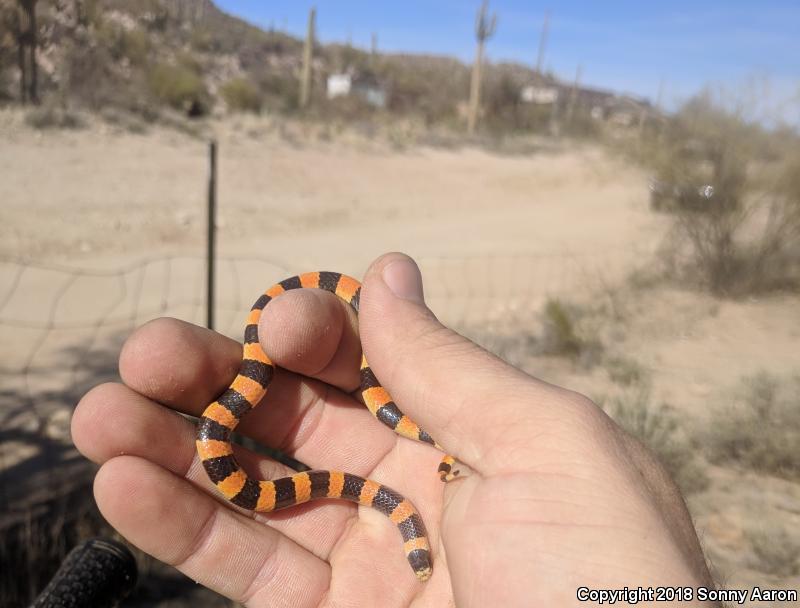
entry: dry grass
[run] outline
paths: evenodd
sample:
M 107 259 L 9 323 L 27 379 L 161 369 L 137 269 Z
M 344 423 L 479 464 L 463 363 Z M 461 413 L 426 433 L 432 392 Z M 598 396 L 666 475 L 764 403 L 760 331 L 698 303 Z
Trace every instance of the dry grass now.
M 688 494 L 699 492 L 707 488 L 710 480 L 704 470 L 702 462 L 694 455 L 696 451 L 685 431 L 682 421 L 668 404 L 654 402 L 652 398 L 649 386 L 645 384 L 640 384 L 610 399 L 599 399 L 599 403 L 620 426 L 650 449 L 684 492 Z
M 800 479 L 800 410 L 800 377 L 785 381 L 764 371 L 742 381 L 740 389 L 730 405 L 716 409 L 704 438 L 712 461 L 720 464 L 731 463 L 761 472 L 793 479 Z
M 0 545 L 0 598 L 5 608 L 21 608 L 28 605 L 45 586 L 71 548 L 86 539 L 98 536 L 105 536 L 125 542 L 102 518 L 93 500 L 91 484 L 76 487 L 68 496 L 53 499 L 49 502 L 32 506 L 19 523 L 7 526 L 2 531 L 3 541 Z M 135 555 L 139 572 L 138 583 L 131 596 L 125 600 L 124 606 L 169 606 L 175 608 L 183 606 L 204 606 L 226 608 L 238 605 L 205 588 L 133 547 L 129 546 Z
M 43 588 L 69 550 L 82 539 L 89 538 L 108 529 L 91 499 L 91 486 L 86 486 L 71 495 L 54 499 L 48 503 L 31 506 L 27 513 L 14 523 L 4 526 L 2 533 L 3 541 L 0 545 L 0 595 L 4 606 L 25 606 Z
M 47 104 L 35 108 L 31 110 L 26 114 L 25 119 L 26 124 L 36 129 L 78 129 L 86 127 L 86 121 L 82 118 L 80 114 L 54 104 Z

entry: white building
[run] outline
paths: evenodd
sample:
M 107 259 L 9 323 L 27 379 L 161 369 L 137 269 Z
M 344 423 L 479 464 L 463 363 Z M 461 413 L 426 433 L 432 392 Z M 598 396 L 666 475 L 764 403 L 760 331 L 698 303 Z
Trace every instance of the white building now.
M 357 74 L 349 70 L 348 72 L 331 74 L 327 80 L 327 98 L 331 99 L 353 95 L 360 97 L 367 103 L 375 107 L 385 107 L 387 100 L 387 91 L 374 75 L 367 73 Z
M 350 95 L 352 89 L 353 75 L 349 73 L 338 73 L 329 75 L 327 81 L 327 98 L 332 99 L 338 97 Z
M 550 104 L 555 104 L 559 98 L 559 90 L 555 87 L 549 86 L 527 85 L 522 88 L 520 95 L 521 102 L 543 105 Z

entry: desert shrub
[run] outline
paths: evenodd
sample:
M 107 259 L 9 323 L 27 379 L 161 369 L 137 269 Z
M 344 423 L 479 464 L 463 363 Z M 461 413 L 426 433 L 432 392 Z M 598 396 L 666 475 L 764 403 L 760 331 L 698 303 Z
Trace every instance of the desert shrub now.
M 602 345 L 589 329 L 581 326 L 580 321 L 585 312 L 578 306 L 555 298 L 551 298 L 546 301 L 542 314 L 543 329 L 538 344 L 538 351 L 542 354 L 561 356 L 567 357 L 586 367 L 591 367 L 598 361 L 602 352 Z
M 647 381 L 648 377 L 648 371 L 637 361 L 629 357 L 622 355 L 605 357 L 603 364 L 611 380 L 615 383 L 626 387 L 641 384 Z
M 800 273 L 800 180 L 797 176 L 800 165 L 796 137 L 793 145 L 777 140 L 771 147 L 763 143 L 770 138 L 761 128 L 748 123 L 741 117 L 726 110 L 705 95 L 688 102 L 647 155 L 660 182 L 679 187 L 681 196 L 668 195 L 666 201 L 674 198 L 668 209 L 674 216 L 669 239 L 673 257 L 681 262 L 673 268 L 679 278 L 694 281 L 721 295 L 740 295 L 797 285 Z M 696 194 L 699 187 L 706 184 L 713 186 L 713 195 L 706 200 Z M 653 205 L 660 208 L 667 204 L 654 194 Z
M 70 100 L 90 109 L 98 109 L 109 104 L 114 104 L 126 97 L 127 93 L 125 85 L 113 70 L 113 62 L 108 47 L 101 45 L 78 44 L 65 47 L 62 67 L 65 77 L 64 88 Z
M 696 451 L 689 436 L 681 427 L 680 420 L 673 409 L 667 404 L 654 402 L 651 396 L 649 385 L 643 383 L 607 401 L 600 399 L 600 404 L 621 427 L 639 440 L 651 450 L 685 493 L 695 493 L 708 488 L 709 480 L 701 463 L 696 456 Z
M 209 97 L 202 78 L 198 73 L 187 67 L 180 65 L 158 64 L 149 72 L 148 81 L 152 93 L 161 101 L 176 109 L 184 111 L 196 103 L 207 109 L 209 102 Z
M 243 78 L 237 78 L 229 81 L 221 87 L 220 92 L 228 107 L 231 111 L 260 113 L 262 102 L 261 95 L 257 88 L 249 81 Z
M 787 577 L 800 574 L 800 543 L 786 530 L 775 524 L 749 528 L 746 533 L 756 560 L 755 566 L 762 572 L 778 576 Z
M 576 356 L 581 350 L 582 340 L 577 336 L 573 315 L 567 311 L 567 307 L 559 299 L 549 299 L 545 305 L 544 312 L 545 334 L 544 341 L 549 345 L 547 349 L 549 353 Z
M 423 56 L 385 56 L 376 70 L 376 74 L 380 79 L 391 83 L 391 90 L 388 103 L 388 109 L 395 113 L 408 116 L 417 116 L 428 126 L 435 124 L 457 124 L 463 127 L 457 113 L 457 108 L 469 86 L 469 69 L 455 59 Z
M 268 72 L 262 76 L 258 82 L 258 88 L 262 93 L 265 98 L 265 105 L 276 110 L 283 111 L 293 110 L 297 108 L 299 103 L 299 80 L 291 75 L 277 72 Z
M 485 89 L 483 95 L 486 114 L 483 121 L 484 127 L 493 132 L 505 132 L 513 130 L 521 130 L 531 127 L 524 119 L 527 115 L 524 111 L 520 98 L 521 84 L 510 73 L 502 73 L 495 75 L 491 69 L 487 75 Z
M 77 129 L 85 127 L 86 123 L 80 115 L 66 108 L 51 104 L 46 104 L 35 108 L 31 110 L 26 114 L 25 119 L 26 124 L 37 129 Z
M 742 380 L 739 392 L 728 407 L 720 407 L 713 411 L 711 422 L 704 438 L 712 461 L 719 463 L 735 463 L 754 470 L 794 479 L 800 479 L 800 410 L 800 378 L 795 378 L 790 382 L 783 382 L 775 376 L 762 372 Z

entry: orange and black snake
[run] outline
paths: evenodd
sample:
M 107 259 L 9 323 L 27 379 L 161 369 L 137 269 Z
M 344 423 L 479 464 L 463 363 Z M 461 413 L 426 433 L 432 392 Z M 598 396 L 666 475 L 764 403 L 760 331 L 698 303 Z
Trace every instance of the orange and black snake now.
M 424 524 L 414 505 L 397 492 L 380 483 L 341 471 L 313 470 L 270 481 L 252 479 L 240 467 L 233 454 L 231 434 L 243 416 L 262 400 L 274 375 L 275 367 L 259 344 L 258 325 L 263 309 L 272 299 L 289 290 L 303 288 L 316 288 L 334 293 L 358 313 L 361 284 L 355 279 L 336 272 L 312 272 L 289 278 L 274 285 L 258 298 L 250 311 L 245 328 L 243 358 L 238 374 L 229 387 L 204 410 L 199 423 L 196 444 L 199 456 L 209 477 L 223 495 L 234 504 L 245 509 L 268 513 L 313 500 L 327 498 L 340 499 L 375 508 L 396 524 L 403 538 L 406 557 L 419 580 L 426 581 L 432 574 L 430 546 Z M 401 412 L 388 393 L 379 383 L 363 355 L 360 370 L 360 393 L 367 408 L 380 421 L 402 436 L 439 447 L 428 433 Z M 439 466 L 439 475 L 444 482 L 458 475 L 453 457 L 445 456 Z

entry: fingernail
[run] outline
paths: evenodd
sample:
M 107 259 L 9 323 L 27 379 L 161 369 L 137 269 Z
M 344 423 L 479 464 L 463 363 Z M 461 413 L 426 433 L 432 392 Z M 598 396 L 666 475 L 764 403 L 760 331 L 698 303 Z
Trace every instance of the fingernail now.
M 416 264 L 411 260 L 403 258 L 392 262 L 383 269 L 382 276 L 385 283 L 396 296 L 403 299 L 423 303 L 424 299 L 422 280 L 420 272 Z

